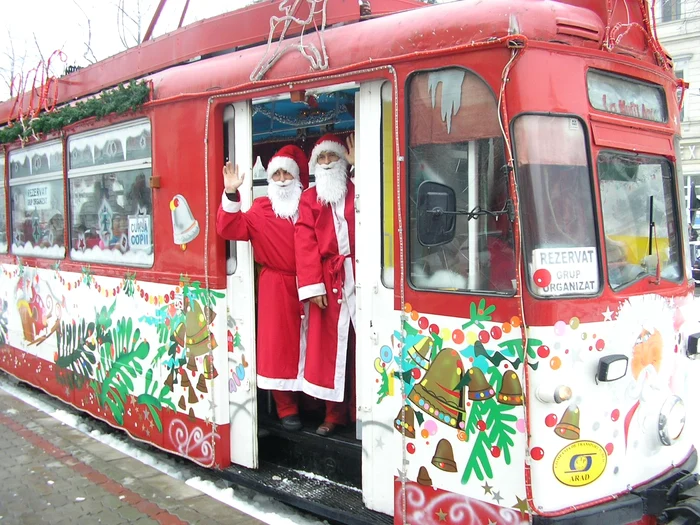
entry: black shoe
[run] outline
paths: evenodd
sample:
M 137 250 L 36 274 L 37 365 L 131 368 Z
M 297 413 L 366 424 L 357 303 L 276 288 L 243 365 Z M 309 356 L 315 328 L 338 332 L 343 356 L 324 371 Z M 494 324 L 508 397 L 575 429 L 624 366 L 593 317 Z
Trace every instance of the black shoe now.
M 290 431 L 296 431 L 301 430 L 302 426 L 301 420 L 298 415 L 291 415 L 281 419 L 281 423 L 284 429 Z
M 258 431 L 258 437 L 259 439 L 268 437 L 269 435 L 270 437 L 270 431 L 264 428 L 259 428 Z

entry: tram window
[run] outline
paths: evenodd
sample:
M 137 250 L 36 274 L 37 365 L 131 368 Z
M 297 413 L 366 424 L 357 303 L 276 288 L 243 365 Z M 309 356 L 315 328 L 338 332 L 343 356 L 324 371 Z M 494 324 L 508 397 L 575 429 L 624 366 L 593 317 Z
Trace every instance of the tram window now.
M 643 277 L 656 274 L 657 261 L 661 264 L 660 274 L 662 278 L 676 281 L 681 278 L 680 250 L 679 240 L 681 236 L 674 203 L 675 186 L 670 163 L 663 158 L 603 151 L 599 156 L 598 163 L 609 281 L 612 289 L 618 289 Z M 654 222 L 651 243 L 649 247 L 650 221 Z M 650 209 L 653 209 L 653 218 L 650 218 Z
M 456 195 L 457 210 L 466 211 L 477 209 L 496 211 L 504 209 L 509 198 L 503 143 L 499 126 L 496 100 L 490 88 L 476 75 L 463 69 L 452 68 L 416 74 L 409 79 L 410 121 L 409 157 L 409 247 L 410 281 L 414 288 L 448 291 L 475 291 L 513 293 L 515 284 L 515 268 L 512 224 L 506 214 L 489 215 L 485 214 L 470 218 L 465 214 L 456 216 L 454 240 L 439 246 L 425 246 L 418 241 L 418 216 L 417 195 L 420 184 L 425 181 L 437 182 L 451 187 Z
M 4 175 L 5 161 L 4 156 L 0 158 L 0 253 L 7 253 L 8 246 L 7 242 L 6 219 L 6 201 L 5 184 Z
M 382 86 L 381 94 L 382 102 L 381 128 L 382 182 L 382 192 L 381 201 L 382 213 L 382 283 L 387 288 L 394 289 L 394 179 L 395 175 L 393 149 L 393 131 L 394 127 L 393 114 L 393 101 L 392 86 L 390 82 L 385 82 Z
M 69 185 L 71 258 L 80 261 L 99 262 L 133 266 L 150 267 L 154 257 L 153 246 L 152 199 L 150 185 L 151 171 L 151 130 L 149 121 L 139 121 L 70 137 L 68 143 L 70 156 L 68 173 Z
M 12 253 L 18 255 L 52 258 L 61 258 L 65 257 L 64 234 L 64 193 L 63 170 L 63 146 L 60 140 L 11 151 L 9 155 L 12 238 Z
M 516 120 L 514 128 L 522 223 L 530 289 L 538 296 L 588 295 L 595 294 L 599 291 L 599 268 L 591 180 L 583 124 L 577 118 L 534 115 L 523 115 Z
M 235 165 L 235 118 L 235 111 L 234 106 L 230 105 L 225 108 L 224 112 L 223 135 L 224 157 L 224 162 L 230 162 Z M 236 272 L 237 266 L 237 241 L 225 241 L 226 271 L 228 275 L 232 275 Z

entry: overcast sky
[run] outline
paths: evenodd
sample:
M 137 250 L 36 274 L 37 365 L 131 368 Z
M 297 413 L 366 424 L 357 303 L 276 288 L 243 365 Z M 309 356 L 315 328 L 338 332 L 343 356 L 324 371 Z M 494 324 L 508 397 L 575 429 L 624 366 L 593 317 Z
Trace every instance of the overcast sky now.
M 85 66 L 95 59 L 100 60 L 124 50 L 123 38 L 131 46 L 135 44 L 138 31 L 137 22 L 140 14 L 141 36 L 147 30 L 159 0 L 27 0 L 21 1 L 3 0 L 2 15 L 0 22 L 0 101 L 8 99 L 10 94 L 8 85 L 13 52 L 15 59 L 15 73 L 28 72 L 37 66 L 40 60 L 37 44 L 46 61 L 55 50 L 62 49 L 66 56 L 65 64 L 54 58 L 51 62 L 54 75 L 60 76 L 67 65 Z M 184 25 L 242 7 L 252 2 L 248 0 L 190 0 Z M 154 36 L 160 35 L 176 29 L 186 0 L 168 0 L 156 26 Z M 124 4 L 127 17 L 120 17 L 119 4 Z M 91 51 L 85 46 L 90 41 Z

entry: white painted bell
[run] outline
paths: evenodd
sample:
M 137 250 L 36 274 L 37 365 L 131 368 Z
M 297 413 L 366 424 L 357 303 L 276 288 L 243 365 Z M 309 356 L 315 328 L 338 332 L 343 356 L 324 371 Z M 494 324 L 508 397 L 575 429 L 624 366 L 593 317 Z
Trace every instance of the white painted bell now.
M 196 238 L 200 230 L 197 220 L 194 218 L 188 203 L 182 195 L 178 194 L 171 199 L 170 206 L 173 224 L 174 244 L 183 245 L 190 242 Z
M 260 156 L 258 156 L 253 169 L 253 180 L 267 180 L 267 172 L 262 163 Z

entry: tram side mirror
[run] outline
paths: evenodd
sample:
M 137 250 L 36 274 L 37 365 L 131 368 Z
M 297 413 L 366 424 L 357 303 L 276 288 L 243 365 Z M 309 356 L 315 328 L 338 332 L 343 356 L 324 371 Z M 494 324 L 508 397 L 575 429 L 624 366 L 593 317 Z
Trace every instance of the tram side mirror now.
M 597 373 L 596 376 L 596 383 L 603 382 L 610 382 L 618 380 L 622 378 L 626 375 L 628 366 L 628 357 L 621 354 L 616 354 L 612 355 L 606 356 L 599 360 Z
M 418 188 L 417 208 L 418 214 L 418 239 L 421 245 L 429 247 L 443 245 L 452 241 L 455 237 L 456 211 L 456 198 L 454 190 L 450 187 L 436 182 L 424 181 Z

